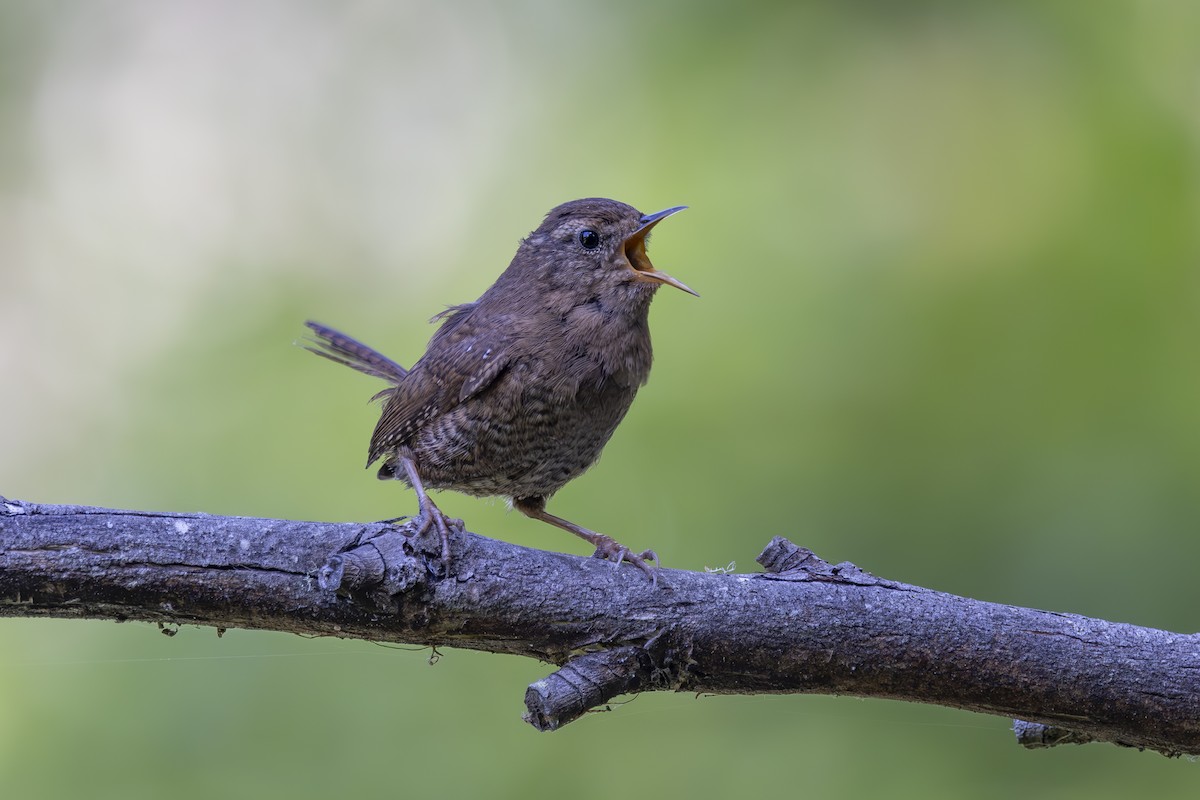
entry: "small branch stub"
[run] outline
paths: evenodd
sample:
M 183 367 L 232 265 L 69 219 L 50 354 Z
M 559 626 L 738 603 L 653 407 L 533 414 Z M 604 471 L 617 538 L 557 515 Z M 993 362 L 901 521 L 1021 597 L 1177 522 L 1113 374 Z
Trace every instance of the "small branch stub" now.
M 651 660 L 646 650 L 637 646 L 627 646 L 581 655 L 567 662 L 562 668 L 528 687 L 525 697 L 527 711 L 523 718 L 539 731 L 552 731 L 578 718 L 588 711 L 606 703 L 618 695 L 637 691 L 649 685 L 652 668 Z

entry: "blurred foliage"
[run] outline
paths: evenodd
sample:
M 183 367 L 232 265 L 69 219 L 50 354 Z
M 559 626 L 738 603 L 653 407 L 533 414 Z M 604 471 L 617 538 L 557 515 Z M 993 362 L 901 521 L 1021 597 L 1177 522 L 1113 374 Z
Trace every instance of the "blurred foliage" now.
M 686 202 L 692 208 L 657 230 L 651 256 L 704 297 L 661 291 L 653 312 L 657 369 L 598 466 L 558 495 L 550 509 L 691 569 L 736 563 L 743 571 L 775 533 L 888 577 L 986 599 L 1192 631 L 1200 594 L 1193 572 L 1200 555 L 1200 271 L 1199 5 L 1184 2 L 622 3 L 593 7 L 535 3 L 11 2 L 0 5 L 0 416 L 5 428 L 0 493 L 34 501 L 336 520 L 388 518 L 416 507 L 410 494 L 361 471 L 376 385 L 292 348 L 306 317 L 337 325 L 407 363 L 420 354 L 434 312 L 479 295 L 550 206 L 577 196 L 609 195 L 649 210 Z M 1002 720 L 941 709 L 843 698 L 646 696 L 547 736 L 519 723 L 521 690 L 546 670 L 533 662 L 451 650 L 431 669 L 425 652 L 249 632 L 186 629 L 171 639 L 142 624 L 6 621 L 0 627 L 0 782 L 12 796 L 172 797 L 422 794 L 581 798 L 660 793 L 702 796 L 795 788 L 817 796 L 1073 797 L 1180 796 L 1195 765 L 1100 746 L 1024 753 Z M 569 536 L 506 513 L 502 504 L 445 494 L 439 502 L 477 531 L 533 546 L 584 553 Z

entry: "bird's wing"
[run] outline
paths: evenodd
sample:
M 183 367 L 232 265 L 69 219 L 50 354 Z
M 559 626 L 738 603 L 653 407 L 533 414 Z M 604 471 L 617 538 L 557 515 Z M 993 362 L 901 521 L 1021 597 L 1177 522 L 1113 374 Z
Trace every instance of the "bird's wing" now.
M 405 444 L 427 422 L 446 413 L 487 389 L 503 374 L 510 364 L 508 338 L 494 327 L 478 331 L 475 326 L 466 324 L 475 303 L 449 309 L 438 317 L 446 320 L 431 340 L 425 354 L 387 395 L 384 408 L 371 440 L 368 464 L 372 463 L 392 449 Z

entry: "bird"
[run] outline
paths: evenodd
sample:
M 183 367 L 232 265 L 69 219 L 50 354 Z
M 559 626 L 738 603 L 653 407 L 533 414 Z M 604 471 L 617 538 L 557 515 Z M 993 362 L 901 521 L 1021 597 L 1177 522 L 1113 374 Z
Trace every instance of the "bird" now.
M 310 320 L 306 350 L 389 383 L 374 399 L 383 400 L 382 413 L 370 439 L 367 467 L 381 461 L 377 477 L 405 482 L 418 495 L 417 536 L 435 529 L 440 537 L 442 562 L 449 571 L 451 526 L 463 523 L 447 519 L 428 494 L 431 489 L 448 489 L 475 496 L 507 498 L 514 510 L 569 532 L 592 544 L 596 557 L 637 566 L 654 581 L 660 560 L 652 549 L 636 553 L 610 537 L 549 513 L 545 505 L 553 494 L 593 465 L 648 377 L 653 359 L 647 313 L 658 288 L 665 285 L 698 296 L 689 286 L 653 266 L 646 252 L 647 237 L 660 222 L 687 207 L 678 205 L 649 215 L 616 200 L 589 197 L 557 205 L 521 243 L 508 267 L 476 301 L 447 308 L 430 321 L 441 323 L 411 370 L 337 330 Z

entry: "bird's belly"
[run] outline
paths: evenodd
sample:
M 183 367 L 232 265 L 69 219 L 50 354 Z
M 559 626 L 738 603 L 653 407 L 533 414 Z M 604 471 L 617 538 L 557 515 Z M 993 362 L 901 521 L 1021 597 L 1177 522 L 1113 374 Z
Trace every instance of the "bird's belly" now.
M 570 400 L 535 391 L 522 393 L 518 402 L 508 404 L 469 401 L 438 419 L 414 437 L 412 447 L 422 479 L 429 488 L 451 489 L 478 496 L 549 496 L 593 464 L 631 404 L 636 390 L 610 383 L 598 388 L 582 389 Z

